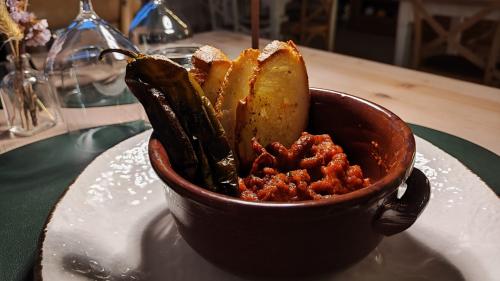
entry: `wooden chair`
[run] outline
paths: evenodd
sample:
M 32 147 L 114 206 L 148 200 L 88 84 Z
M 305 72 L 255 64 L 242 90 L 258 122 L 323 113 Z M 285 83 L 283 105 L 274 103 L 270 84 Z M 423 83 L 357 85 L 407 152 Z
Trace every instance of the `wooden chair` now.
M 489 47 L 489 51 L 484 54 L 480 54 L 476 53 L 463 43 L 461 39 L 462 33 L 493 13 L 500 11 L 500 1 L 485 1 L 481 8 L 468 15 L 464 15 L 460 18 L 452 18 L 450 28 L 446 28 L 438 21 L 433 17 L 436 13 L 431 14 L 426 8 L 424 1 L 433 2 L 430 0 L 411 0 L 413 7 L 414 15 L 414 36 L 412 66 L 419 69 L 422 60 L 438 53 L 445 47 L 446 53 L 462 56 L 470 62 L 484 71 L 483 79 L 485 84 L 491 84 L 494 79 L 500 79 L 500 71 L 496 68 L 500 51 L 500 19 L 496 19 L 492 43 Z M 438 36 L 432 40 L 424 43 L 422 39 L 423 27 L 425 21 Z M 445 0 L 433 0 L 444 2 Z M 466 5 L 466 2 L 460 2 Z M 446 0 L 452 2 L 452 0 Z
M 220 22 L 225 26 L 231 26 L 234 32 L 251 33 L 250 8 L 250 0 L 243 1 L 241 0 L 208 0 L 211 20 L 212 29 L 216 30 L 222 27 L 219 23 Z M 264 37 L 269 37 L 271 30 L 270 20 L 268 10 L 269 6 L 261 5 L 260 22 L 260 35 Z
M 320 37 L 324 39 L 326 47 L 329 51 L 333 51 L 335 41 L 336 19 L 338 0 L 317 0 L 313 1 L 307 0 L 302 0 L 301 3 L 300 14 L 300 18 L 298 22 L 288 23 L 288 28 L 292 34 L 298 34 L 299 42 L 304 45 L 310 45 L 313 39 Z
M 229 0 L 209 0 L 208 3 L 210 15 L 211 25 L 212 29 L 215 30 L 219 29 L 223 26 L 231 25 L 234 31 L 238 31 L 237 20 L 238 12 L 237 1 Z
M 251 1 L 243 1 L 233 0 L 235 4 L 236 8 L 236 12 L 234 15 L 235 19 L 236 30 L 247 34 L 251 34 Z M 271 29 L 270 8 L 266 1 L 261 1 L 259 17 L 259 28 L 260 36 L 266 38 L 271 38 Z

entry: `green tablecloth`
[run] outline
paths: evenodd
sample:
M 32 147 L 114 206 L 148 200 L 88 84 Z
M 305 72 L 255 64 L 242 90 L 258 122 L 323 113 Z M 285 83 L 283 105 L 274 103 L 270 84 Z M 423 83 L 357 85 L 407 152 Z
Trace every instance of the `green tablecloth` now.
M 43 228 L 47 216 L 55 203 L 63 192 L 86 166 L 99 154 L 121 141 L 147 129 L 142 123 L 133 123 L 125 125 L 118 125 L 96 128 L 77 134 L 67 134 L 58 136 L 13 150 L 0 156 L 0 281 L 21 280 L 32 280 L 32 268 L 36 261 L 38 250 L 38 238 Z M 415 125 L 410 125 L 415 134 L 429 141 L 447 152 L 462 162 L 485 181 L 496 193 L 500 195 L 500 157 L 493 153 L 477 145 L 451 135 L 427 128 Z

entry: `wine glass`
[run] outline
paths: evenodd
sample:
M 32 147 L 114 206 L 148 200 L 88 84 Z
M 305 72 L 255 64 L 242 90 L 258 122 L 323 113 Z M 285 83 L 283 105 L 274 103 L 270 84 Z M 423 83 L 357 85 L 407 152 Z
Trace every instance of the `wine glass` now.
M 160 46 L 190 37 L 192 36 L 191 30 L 187 23 L 169 9 L 166 5 L 165 0 L 152 0 L 145 4 L 138 12 L 132 22 L 129 31 L 129 37 L 133 43 L 140 47 L 143 51 L 147 52 Z
M 121 54 L 117 53 L 109 54 L 100 62 L 98 58 L 101 51 L 108 48 L 114 48 L 125 49 L 137 52 L 137 48 L 122 34 L 95 13 L 90 0 L 81 0 L 79 13 L 73 22 L 64 30 L 60 34 L 51 47 L 45 65 L 45 71 L 51 83 L 57 92 L 63 118 L 67 125 L 69 131 L 71 131 L 103 125 L 122 123 L 145 119 L 145 115 L 141 106 L 128 89 L 124 80 L 127 58 Z

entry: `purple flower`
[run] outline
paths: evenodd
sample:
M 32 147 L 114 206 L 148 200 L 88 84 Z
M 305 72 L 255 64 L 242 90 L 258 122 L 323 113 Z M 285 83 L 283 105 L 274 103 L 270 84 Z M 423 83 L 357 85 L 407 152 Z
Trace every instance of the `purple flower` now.
M 25 41 L 27 46 L 42 46 L 46 44 L 50 39 L 51 37 L 51 33 L 49 29 L 48 28 L 48 24 L 46 19 L 42 19 L 42 20 L 37 21 L 28 31 L 25 35 Z
M 6 4 L 9 9 L 10 14 L 13 20 L 17 23 L 23 26 L 35 20 L 36 20 L 36 18 L 34 14 L 23 9 L 24 2 L 23 1 L 15 0 L 6 0 Z
M 16 0 L 7 0 L 6 3 L 6 5 L 10 13 L 19 12 L 25 11 L 24 6 L 25 5 L 24 1 Z
M 32 29 L 38 31 L 40 31 L 44 30 L 48 28 L 48 23 L 46 19 L 41 19 L 32 26 Z
M 45 44 L 49 41 L 51 37 L 51 33 L 48 27 L 48 22 L 44 19 L 38 20 L 34 14 L 25 10 L 26 1 L 20 0 L 0 0 L 1 1 L 6 1 L 6 5 L 8 8 L 10 15 L 14 22 L 16 22 L 24 33 L 24 40 L 27 46 L 41 46 Z
M 10 9 L 15 9 L 13 8 L 17 9 L 17 5 L 18 1 L 16 0 L 6 0 L 6 6 Z
M 33 21 L 34 19 L 35 21 L 35 17 L 33 13 L 25 11 L 22 11 L 12 10 L 10 14 L 13 20 L 17 23 L 21 25 L 24 25 Z

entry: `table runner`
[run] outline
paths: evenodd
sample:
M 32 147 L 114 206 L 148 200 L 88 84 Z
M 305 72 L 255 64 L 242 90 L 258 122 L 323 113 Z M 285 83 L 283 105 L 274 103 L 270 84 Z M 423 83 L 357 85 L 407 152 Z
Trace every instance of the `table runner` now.
M 32 280 L 33 273 L 32 269 L 36 261 L 38 252 L 38 239 L 50 211 L 61 195 L 80 173 L 96 156 L 123 140 L 139 133 L 149 128 L 140 122 L 94 128 L 78 133 L 66 134 L 54 137 L 28 145 L 0 155 L 0 280 Z M 425 139 L 452 155 L 484 180 L 496 193 L 500 195 L 500 156 L 472 143 L 462 139 L 439 131 L 416 125 L 410 125 L 414 133 L 420 137 Z

